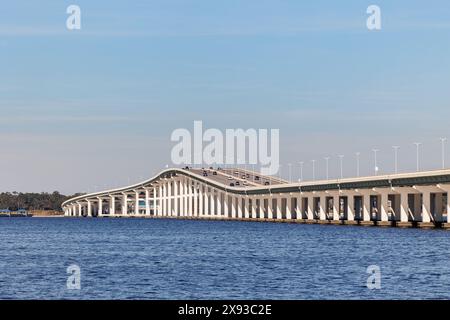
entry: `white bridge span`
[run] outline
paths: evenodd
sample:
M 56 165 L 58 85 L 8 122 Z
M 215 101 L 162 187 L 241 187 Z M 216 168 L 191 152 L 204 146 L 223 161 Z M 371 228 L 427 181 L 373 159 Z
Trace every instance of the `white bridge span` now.
M 439 227 L 450 228 L 450 169 L 411 173 L 293 183 L 278 179 L 259 175 L 255 172 L 239 169 L 183 169 L 173 168 L 164 170 L 154 177 L 140 183 L 121 188 L 82 195 L 65 201 L 62 206 L 66 216 L 103 217 L 138 217 L 237 220 L 333 224 L 348 224 L 413 227 Z

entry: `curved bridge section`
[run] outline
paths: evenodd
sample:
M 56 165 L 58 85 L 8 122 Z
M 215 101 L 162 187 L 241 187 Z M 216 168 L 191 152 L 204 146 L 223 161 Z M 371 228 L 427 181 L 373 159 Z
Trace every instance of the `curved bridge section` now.
M 172 168 L 164 170 L 151 179 L 130 186 L 88 194 L 70 199 L 62 204 L 65 216 L 106 217 L 140 217 L 264 221 L 296 222 L 301 223 L 378 225 L 387 226 L 450 227 L 450 170 L 440 170 L 390 175 L 294 183 L 290 183 L 281 179 L 261 175 L 255 172 L 239 169 L 213 169 Z

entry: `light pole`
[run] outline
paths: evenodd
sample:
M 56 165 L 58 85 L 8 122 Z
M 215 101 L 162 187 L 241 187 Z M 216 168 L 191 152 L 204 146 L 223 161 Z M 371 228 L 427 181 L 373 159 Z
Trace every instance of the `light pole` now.
M 377 175 L 379 170 L 377 163 L 377 152 L 380 150 L 376 149 L 372 149 L 372 150 L 374 153 L 374 167 L 375 175 Z
M 302 160 L 300 163 L 299 161 L 300 169 L 300 181 L 303 181 L 303 166 L 304 162 Z
M 339 155 L 338 158 L 339 156 L 340 164 L 340 177 L 342 180 L 343 176 L 343 159 L 344 155 Z
M 419 147 L 423 144 L 419 142 L 415 142 L 414 144 L 416 147 L 416 171 L 419 171 L 420 166 L 419 165 Z
M 401 147 L 397 146 L 392 146 L 392 147 L 394 150 L 394 166 L 395 164 L 394 169 L 396 175 L 398 172 L 398 149 Z
M 360 175 L 360 152 L 356 152 L 355 154 L 356 156 L 356 172 L 358 178 Z
M 315 181 L 315 161 L 317 160 L 311 160 L 312 164 L 312 180 Z
M 326 157 L 324 158 L 326 162 L 326 180 L 330 179 L 329 178 L 329 161 L 330 157 Z
M 289 183 L 293 182 L 292 181 L 292 164 L 290 163 L 288 163 L 289 177 Z
M 281 169 L 282 165 L 280 163 L 279 166 L 279 173 L 278 171 L 279 177 L 279 183 L 281 180 Z
M 446 168 L 445 167 L 445 143 L 447 140 L 447 138 L 443 137 L 445 138 L 440 138 L 441 142 L 442 161 L 442 169 Z

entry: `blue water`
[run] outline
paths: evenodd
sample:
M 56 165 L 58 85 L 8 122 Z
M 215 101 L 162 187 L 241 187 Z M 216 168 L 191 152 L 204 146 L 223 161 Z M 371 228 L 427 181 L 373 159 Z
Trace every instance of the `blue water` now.
M 427 230 L 369 227 L 331 226 L 266 223 L 167 220 L 163 219 L 86 219 L 64 218 L 2 218 L 0 222 L 0 298 L 5 299 L 243 299 L 405 299 L 450 298 L 450 232 L 439 230 Z M 81 290 L 68 290 L 66 267 L 75 263 L 81 268 Z M 366 283 L 368 276 L 365 269 L 370 265 L 379 265 L 381 272 L 381 289 L 368 289 Z

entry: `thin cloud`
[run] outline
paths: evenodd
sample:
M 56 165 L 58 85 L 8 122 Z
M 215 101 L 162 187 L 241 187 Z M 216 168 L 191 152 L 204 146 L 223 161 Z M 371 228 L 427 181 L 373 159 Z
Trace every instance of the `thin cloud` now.
M 9 116 L 0 118 L 0 123 L 6 123 L 29 122 L 55 122 L 59 123 L 64 122 L 93 122 L 97 123 L 102 122 L 102 123 L 109 122 L 144 122 L 147 120 L 144 118 L 139 116 L 103 115 L 76 116 L 57 115 L 43 116 L 29 115 L 24 116 Z

